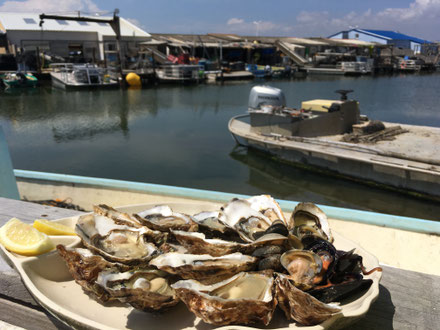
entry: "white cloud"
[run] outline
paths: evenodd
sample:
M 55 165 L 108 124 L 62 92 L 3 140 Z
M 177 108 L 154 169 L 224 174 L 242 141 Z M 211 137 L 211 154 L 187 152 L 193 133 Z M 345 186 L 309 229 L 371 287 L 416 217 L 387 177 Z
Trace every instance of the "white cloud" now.
M 30 12 L 49 13 L 58 12 L 56 13 L 65 12 L 71 12 L 80 11 L 90 13 L 95 13 L 101 11 L 95 3 L 91 0 L 60 0 L 56 1 L 38 0 L 26 0 L 22 1 L 16 0 L 6 0 L 0 7 L 0 11 L 19 12 Z
M 239 34 L 244 35 L 262 35 L 274 33 L 282 29 L 282 25 L 276 24 L 272 22 L 268 21 L 255 21 L 249 22 L 242 19 L 232 18 L 227 21 L 226 26 L 226 32 Z
M 232 18 L 227 21 L 227 25 L 241 24 L 244 23 L 244 20 L 239 18 Z

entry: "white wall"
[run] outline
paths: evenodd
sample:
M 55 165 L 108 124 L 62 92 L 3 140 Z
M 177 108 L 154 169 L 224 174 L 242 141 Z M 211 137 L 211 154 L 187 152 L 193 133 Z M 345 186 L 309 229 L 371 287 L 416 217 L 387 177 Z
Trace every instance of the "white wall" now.
M 357 39 L 363 41 L 370 42 L 374 42 L 383 44 L 387 44 L 387 40 L 369 35 L 361 32 L 355 31 L 348 31 L 348 39 Z M 333 39 L 342 39 L 344 34 L 342 32 L 339 33 L 331 37 Z
M 348 35 L 349 37 L 349 39 L 357 39 L 363 41 L 370 42 L 374 42 L 384 44 L 388 43 L 387 42 L 387 40 L 369 35 L 361 32 L 355 31 L 349 31 Z

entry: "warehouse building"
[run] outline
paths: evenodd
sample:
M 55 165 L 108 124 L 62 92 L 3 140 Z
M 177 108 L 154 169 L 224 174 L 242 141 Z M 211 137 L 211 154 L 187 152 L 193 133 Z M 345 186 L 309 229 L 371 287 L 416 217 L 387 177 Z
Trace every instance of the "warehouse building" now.
M 356 39 L 364 41 L 377 43 L 381 44 L 392 45 L 404 49 L 410 49 L 416 53 L 420 53 L 423 49 L 424 46 L 432 44 L 431 42 L 426 40 L 410 36 L 397 32 L 384 30 L 380 30 L 364 29 L 355 28 L 353 29 L 339 32 L 328 37 L 334 39 Z
M 108 23 L 100 22 L 92 22 L 46 19 L 42 25 L 38 13 L 22 13 L 0 12 L 0 47 L 5 52 L 15 53 L 39 50 L 48 54 L 60 56 L 64 58 L 68 58 L 76 55 L 81 56 L 88 61 L 103 61 L 105 57 L 114 55 L 116 48 L 115 33 Z M 121 42 L 122 53 L 126 56 L 135 56 L 139 43 L 151 40 L 151 35 L 123 18 L 120 18 Z M 96 18 L 109 19 L 112 17 L 92 17 Z

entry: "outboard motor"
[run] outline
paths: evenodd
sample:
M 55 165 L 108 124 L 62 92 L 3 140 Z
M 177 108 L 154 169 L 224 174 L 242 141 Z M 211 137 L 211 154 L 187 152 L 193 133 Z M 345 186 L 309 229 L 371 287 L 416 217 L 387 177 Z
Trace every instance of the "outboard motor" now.
M 248 105 L 249 109 L 261 109 L 262 106 L 267 105 L 274 107 L 285 107 L 286 105 L 285 95 L 281 89 L 276 88 L 269 86 L 256 86 L 251 89 Z
M 336 90 L 335 93 L 339 93 L 341 95 L 340 98 L 341 101 L 345 101 L 348 100 L 347 95 L 349 93 L 353 92 L 353 90 Z

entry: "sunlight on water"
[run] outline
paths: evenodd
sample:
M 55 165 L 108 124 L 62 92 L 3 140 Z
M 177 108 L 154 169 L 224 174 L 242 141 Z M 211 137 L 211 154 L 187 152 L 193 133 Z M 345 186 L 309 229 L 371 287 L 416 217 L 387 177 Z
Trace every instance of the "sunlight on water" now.
M 263 81 L 233 83 L 222 85 L 172 86 L 131 90 L 85 91 L 66 92 L 46 86 L 30 90 L 0 91 L 0 122 L 8 140 L 14 168 L 146 182 L 247 194 L 269 193 L 278 198 L 307 201 L 330 205 L 349 207 L 431 219 L 439 219 L 440 207 L 430 202 L 416 200 L 402 195 L 286 166 L 257 153 L 237 148 L 227 129 L 227 122 L 232 116 L 246 112 L 250 89 Z M 302 100 L 322 98 L 338 99 L 335 89 L 355 89 L 350 96 L 360 102 L 361 112 L 372 119 L 418 125 L 440 126 L 440 116 L 438 111 L 440 74 L 349 78 L 345 77 L 308 78 L 303 80 L 280 81 L 274 80 L 265 83 L 280 88 L 285 92 L 288 106 L 299 107 Z

